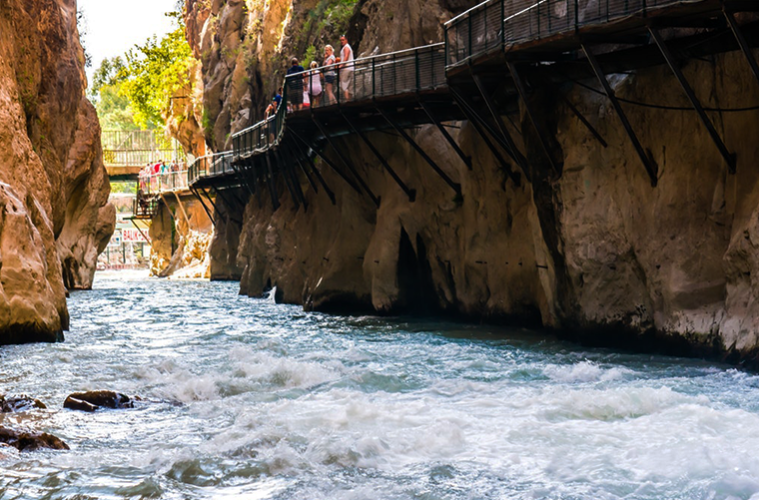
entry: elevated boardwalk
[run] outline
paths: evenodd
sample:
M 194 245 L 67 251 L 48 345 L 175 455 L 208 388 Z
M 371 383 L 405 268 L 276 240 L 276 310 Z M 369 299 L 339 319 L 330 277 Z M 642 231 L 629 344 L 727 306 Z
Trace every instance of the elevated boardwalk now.
M 101 137 L 104 163 L 109 176 L 113 181 L 137 181 L 141 170 L 148 164 L 152 164 L 162 160 L 168 163 L 174 160 L 180 161 L 184 159 L 185 155 L 177 140 L 165 138 L 162 132 L 151 130 L 102 130 Z
M 562 84 L 595 78 L 611 103 L 654 187 L 658 180 L 658 168 L 635 133 L 605 75 L 666 63 L 673 72 L 672 84 L 680 86 L 718 149 L 729 171 L 734 173 L 738 163 L 712 124 L 710 113 L 700 102 L 679 68 L 681 60 L 740 49 L 759 84 L 759 67 L 750 48 L 759 45 L 758 0 L 489 0 L 446 23 L 444 43 L 356 60 L 348 67 L 327 67 L 286 77 L 283 103 L 276 115 L 234 135 L 234 150 L 228 165 L 190 177 L 190 187 L 221 191 L 238 186 L 259 197 L 267 193 L 275 209 L 279 206 L 275 181 L 281 176 L 296 206 L 306 203 L 298 179 L 302 174 L 316 191 L 323 190 L 335 202 L 334 195 L 313 162 L 317 156 L 349 185 L 379 206 L 380 201 L 334 138 L 348 134 L 367 146 L 411 201 L 415 200 L 415 189 L 403 181 L 365 133 L 388 128 L 407 141 L 457 195 L 462 191 L 405 131 L 419 124 L 434 124 L 462 162 L 471 168 L 470 161 L 441 123 L 454 120 L 468 120 L 514 182 L 537 177 L 552 179 L 560 177 L 563 165 L 554 150 L 554 141 L 531 107 L 531 93 L 546 87 L 563 97 Z M 532 121 L 546 158 L 528 158 L 511 136 L 500 116 L 516 111 L 520 102 Z M 322 101 L 298 110 L 304 80 L 335 75 L 334 100 L 322 93 Z M 606 142 L 570 102 L 566 103 L 602 145 Z

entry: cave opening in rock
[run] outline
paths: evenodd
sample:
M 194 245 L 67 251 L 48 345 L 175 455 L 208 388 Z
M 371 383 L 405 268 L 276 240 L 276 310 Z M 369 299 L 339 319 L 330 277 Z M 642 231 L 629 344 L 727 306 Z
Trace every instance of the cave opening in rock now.
M 440 312 L 440 308 L 432 276 L 431 266 L 428 260 L 426 247 L 420 234 L 416 234 L 416 251 L 409 235 L 403 227 L 400 235 L 397 271 L 397 280 L 399 293 L 397 303 L 393 309 L 393 313 L 402 313 L 424 315 Z

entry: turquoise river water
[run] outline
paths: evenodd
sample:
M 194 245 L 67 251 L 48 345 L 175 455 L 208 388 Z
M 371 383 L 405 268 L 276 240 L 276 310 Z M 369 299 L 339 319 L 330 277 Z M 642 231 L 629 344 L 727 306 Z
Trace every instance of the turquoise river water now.
M 236 283 L 185 282 L 150 279 L 141 274 L 111 274 L 97 276 L 94 291 L 71 294 L 72 327 L 64 344 L 3 347 L 0 351 L 0 393 L 27 393 L 43 400 L 50 409 L 0 416 L 1 425 L 54 432 L 71 446 L 71 451 L 6 452 L 0 460 L 0 499 L 290 499 L 305 500 L 422 499 L 759 499 L 759 376 L 700 361 L 588 349 L 525 330 L 406 318 L 344 317 L 304 312 L 298 307 L 238 296 Z M 64 410 L 61 403 L 71 391 L 108 388 L 146 399 L 131 410 L 103 410 L 93 414 Z

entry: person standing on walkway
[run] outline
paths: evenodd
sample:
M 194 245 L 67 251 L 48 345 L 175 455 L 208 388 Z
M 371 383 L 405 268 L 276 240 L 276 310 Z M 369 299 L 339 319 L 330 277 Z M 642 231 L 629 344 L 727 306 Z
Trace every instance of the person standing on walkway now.
M 312 61 L 310 65 L 310 70 L 304 77 L 310 101 L 310 106 L 315 107 L 319 105 L 322 92 L 321 74 L 315 69 L 319 66 L 316 61 Z
M 325 67 L 325 92 L 327 100 L 327 105 L 331 105 L 336 103 L 334 92 L 334 84 L 337 75 L 333 67 L 336 62 L 333 46 L 329 45 L 325 45 L 325 59 L 323 63 Z
M 293 75 L 297 75 L 305 71 L 303 67 L 299 65 L 299 61 L 295 56 L 291 60 L 291 66 L 287 71 L 286 79 L 289 91 L 288 98 L 288 104 L 292 104 L 292 110 L 297 111 L 301 110 L 303 106 L 304 97 L 303 80 L 301 76 L 290 76 Z
M 348 102 L 351 98 L 350 92 L 353 79 L 353 73 L 354 69 L 353 65 L 354 57 L 352 48 L 348 42 L 345 35 L 341 35 L 340 42 L 342 47 L 340 55 L 341 64 L 340 67 L 340 85 L 343 95 L 343 100 Z

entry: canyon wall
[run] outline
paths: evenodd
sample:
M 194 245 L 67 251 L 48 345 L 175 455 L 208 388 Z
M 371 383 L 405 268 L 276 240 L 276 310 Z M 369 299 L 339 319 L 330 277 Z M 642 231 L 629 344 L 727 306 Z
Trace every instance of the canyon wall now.
M 535 96 L 541 119 L 553 128 L 564 169 L 561 176 L 538 175 L 515 185 L 468 122 L 453 124 L 452 133 L 473 162 L 470 171 L 434 128 L 423 127 L 410 133 L 449 176 L 463 187 L 460 199 L 408 145 L 392 134 L 376 133 L 369 137 L 417 195 L 412 203 L 356 137 L 337 139 L 381 202 L 380 208 L 351 189 L 324 164 L 318 164 L 338 203 L 301 182 L 309 207 L 296 209 L 283 184 L 278 185 L 282 207 L 273 212 L 270 203 L 248 202 L 239 228 L 226 228 L 235 238 L 216 238 L 212 244 L 212 259 L 229 263 L 235 256 L 243 293 L 257 297 L 275 285 L 279 300 L 325 311 L 436 312 L 551 327 L 567 335 L 597 344 L 717 357 L 759 365 L 758 311 L 759 173 L 755 166 L 759 145 L 755 139 L 759 111 L 710 112 L 719 133 L 738 158 L 737 174 L 731 173 L 667 67 L 658 66 L 613 79 L 616 93 L 625 99 L 685 109 L 681 110 L 625 105 L 631 124 L 659 167 L 658 187 L 654 187 L 606 97 L 577 85 L 561 88 L 610 145 L 603 147 L 562 101 L 549 94 Z M 261 70 L 276 70 L 274 53 L 299 55 L 295 33 L 306 25 L 297 19 L 319 2 L 268 2 L 268 10 L 241 9 L 242 2 L 215 1 L 198 17 L 198 2 L 189 2 L 188 34 L 203 58 L 203 76 L 218 89 L 206 94 L 217 120 L 208 138 L 228 148 L 227 135 L 255 122 L 255 113 L 274 87 Z M 425 2 L 369 2 L 358 3 L 351 19 L 361 54 L 385 52 L 441 40 L 440 22 L 469 5 L 432 0 Z M 759 87 L 741 53 L 737 52 L 687 62 L 682 69 L 707 107 L 724 109 L 745 108 L 759 103 Z M 505 121 L 536 172 L 549 172 L 546 156 L 523 109 Z M 226 49 L 231 40 L 246 40 L 248 25 L 257 27 L 258 42 L 238 52 Z
M 0 155 L 0 202 L 3 216 L 0 220 L 0 284 L 0 344 L 60 340 L 69 322 L 66 301 L 67 290 L 91 288 L 98 254 L 106 247 L 115 225 L 115 209 L 107 203 L 110 187 L 102 159 L 99 124 L 94 108 L 85 98 L 84 54 L 79 41 L 75 0 L 8 0 L 0 3 Z

